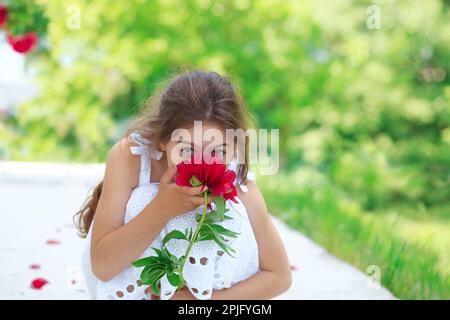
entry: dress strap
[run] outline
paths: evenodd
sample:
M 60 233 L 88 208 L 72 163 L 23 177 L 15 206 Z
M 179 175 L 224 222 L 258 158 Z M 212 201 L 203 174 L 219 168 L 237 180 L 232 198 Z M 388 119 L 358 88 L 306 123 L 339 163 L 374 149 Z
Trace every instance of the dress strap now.
M 141 155 L 141 165 L 140 170 L 139 185 L 147 183 L 150 183 L 151 171 L 151 158 L 159 160 L 161 157 L 161 152 L 157 150 L 153 150 L 150 146 L 143 144 L 144 139 L 136 132 L 130 133 L 130 137 L 139 145 L 130 147 L 131 153 L 137 155 Z
M 228 169 L 232 170 L 236 172 L 238 163 L 236 159 L 233 159 L 230 164 L 229 163 Z M 250 181 L 256 181 L 256 177 L 254 173 L 255 172 L 249 171 L 247 174 L 247 179 Z M 240 188 L 242 192 L 247 192 L 248 190 L 247 186 L 244 184 L 239 184 L 239 188 Z

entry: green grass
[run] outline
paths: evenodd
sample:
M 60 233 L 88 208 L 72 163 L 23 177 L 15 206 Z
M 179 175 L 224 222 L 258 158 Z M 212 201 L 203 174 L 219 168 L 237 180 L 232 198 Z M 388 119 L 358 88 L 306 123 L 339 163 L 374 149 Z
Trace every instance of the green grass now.
M 444 207 L 432 211 L 422 208 L 400 207 L 370 212 L 364 211 L 357 202 L 331 185 L 323 176 L 305 170 L 289 175 L 284 174 L 259 178 L 259 184 L 271 213 L 278 216 L 291 226 L 299 230 L 319 243 L 336 256 L 351 263 L 365 272 L 370 265 L 377 265 L 381 271 L 381 281 L 396 297 L 404 299 L 450 299 L 450 268 L 449 263 L 450 225 Z

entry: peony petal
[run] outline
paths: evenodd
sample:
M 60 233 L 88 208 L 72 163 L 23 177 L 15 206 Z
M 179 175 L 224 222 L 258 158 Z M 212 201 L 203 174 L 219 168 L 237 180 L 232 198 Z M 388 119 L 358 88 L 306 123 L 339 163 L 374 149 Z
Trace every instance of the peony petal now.
M 197 179 L 203 183 L 207 182 L 206 181 L 205 176 L 205 169 L 203 165 L 204 164 L 194 164 L 193 167 L 193 173 L 197 178 Z
M 47 240 L 46 244 L 49 245 L 59 245 L 60 243 L 60 241 L 55 239 L 51 239 Z
M 215 184 L 213 185 L 209 185 L 208 188 L 214 196 L 221 196 L 229 190 L 229 188 L 228 188 L 222 184 Z
M 34 289 L 41 290 L 43 286 L 44 286 L 49 283 L 46 279 L 42 278 L 35 278 L 31 283 L 31 288 Z
M 38 264 L 34 263 L 30 265 L 29 268 L 35 270 L 37 270 L 41 268 L 42 267 Z
M 235 172 L 231 170 L 226 170 L 222 176 L 221 180 L 223 181 L 230 182 L 234 182 L 234 181 L 236 178 L 236 174 Z
M 231 191 L 228 192 L 223 195 L 224 199 L 227 200 L 231 200 L 236 203 L 238 203 L 237 198 L 236 200 L 237 195 L 237 191 L 235 186 L 233 184 L 231 187 Z
M 213 166 L 212 164 L 210 171 L 211 171 L 209 177 L 208 182 L 212 184 L 216 183 L 221 180 L 221 178 L 225 172 L 226 170 L 226 166 L 222 164 L 214 164 Z
M 191 186 L 189 181 L 192 176 L 192 174 L 189 174 L 185 172 L 183 173 L 178 174 L 176 178 L 175 183 L 180 186 Z
M 182 162 L 176 165 L 178 173 L 175 183 L 180 186 L 190 186 L 190 182 L 189 181 L 193 174 L 192 167 L 192 166 L 193 165 Z

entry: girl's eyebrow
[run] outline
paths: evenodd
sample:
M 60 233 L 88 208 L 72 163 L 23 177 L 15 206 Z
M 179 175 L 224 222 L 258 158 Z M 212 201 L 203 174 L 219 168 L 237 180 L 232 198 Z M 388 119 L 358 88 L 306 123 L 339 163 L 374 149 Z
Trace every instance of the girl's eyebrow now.
M 194 143 L 185 141 L 177 141 L 177 144 L 182 143 L 187 144 L 192 146 L 193 144 L 194 146 Z
M 182 141 L 178 141 L 177 144 L 182 143 L 187 144 L 191 146 L 194 146 L 194 143 L 192 142 Z M 215 146 L 214 147 L 214 148 L 219 147 L 225 147 L 230 145 L 227 143 L 222 143 L 224 144 L 219 144 Z
M 214 146 L 214 148 L 219 147 L 225 147 L 230 145 L 227 143 L 222 143 L 224 144 L 219 144 Z

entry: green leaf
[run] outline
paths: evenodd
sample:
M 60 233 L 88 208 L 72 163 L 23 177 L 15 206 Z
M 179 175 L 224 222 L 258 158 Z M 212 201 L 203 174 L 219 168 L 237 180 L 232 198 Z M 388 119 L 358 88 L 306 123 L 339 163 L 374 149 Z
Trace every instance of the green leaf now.
M 171 255 L 167 248 L 166 247 L 162 247 L 162 251 L 161 249 L 162 254 L 162 258 L 167 259 L 169 262 L 170 258 L 170 254 Z
M 227 244 L 221 236 L 219 236 L 214 238 L 215 242 L 229 255 L 234 258 L 234 256 L 229 252 L 235 252 L 235 250 Z
M 225 215 L 224 214 L 217 211 L 218 210 L 214 210 L 206 214 L 204 222 L 210 221 L 219 222 L 226 220 L 232 219 L 232 217 Z M 201 214 L 197 214 L 196 217 L 195 216 L 197 222 L 199 222 L 201 218 L 202 215 Z M 227 212 L 230 210 L 226 209 L 225 208 L 225 212 Z
M 153 248 L 152 246 L 152 248 L 156 253 L 158 257 L 161 257 L 162 255 L 162 251 L 157 248 Z
M 179 274 L 173 273 L 169 273 L 167 276 L 168 280 L 170 284 L 177 287 L 182 283 L 181 276 Z
M 150 285 L 154 280 L 155 274 L 160 273 L 160 272 L 164 273 L 164 265 L 160 264 L 157 264 L 149 267 L 145 267 L 140 276 L 142 283 L 145 284 Z
M 227 244 L 225 240 L 212 226 L 208 224 L 203 224 L 199 232 L 199 236 L 198 241 L 213 240 L 228 254 L 233 257 L 235 257 L 230 253 L 235 251 L 231 246 Z M 228 231 L 229 232 L 233 232 L 224 228 L 223 229 Z
M 177 230 L 173 230 L 167 234 L 164 238 L 163 241 L 163 245 L 164 245 L 169 241 L 172 239 L 187 240 L 186 235 L 181 232 L 182 231 Z
M 171 259 L 172 254 L 170 253 L 166 247 L 163 247 L 161 251 L 161 262 L 168 265 L 172 264 L 172 257 Z
M 139 259 L 133 262 L 132 265 L 135 267 L 140 267 L 152 265 L 153 264 L 158 262 L 157 257 L 153 256 L 149 256 L 151 257 L 147 257 Z
M 203 224 L 200 229 L 199 231 L 199 235 L 197 239 L 197 241 L 214 240 L 213 232 L 214 232 L 209 226 L 208 224 Z
M 180 264 L 180 260 L 174 255 L 171 255 L 171 259 L 173 263 L 177 266 L 181 265 Z
M 150 273 L 150 275 L 148 279 L 148 283 L 144 283 L 147 284 L 152 284 L 156 282 L 161 278 L 164 276 L 165 272 L 164 270 L 154 270 L 154 271 Z
M 211 234 L 206 234 L 204 233 L 198 236 L 197 241 L 203 241 L 214 240 L 214 236 Z
M 214 201 L 216 208 L 215 210 L 219 216 L 223 216 L 223 215 L 225 212 L 226 204 L 225 206 L 225 201 L 223 197 L 216 197 L 214 200 Z
M 154 295 L 158 296 L 160 295 L 160 291 L 158 287 L 158 283 L 157 281 L 151 284 L 152 290 Z
M 236 238 L 240 233 L 235 232 L 231 230 L 225 228 L 221 225 L 217 224 L 210 224 L 211 228 L 215 231 L 222 235 L 228 236 L 229 237 Z
M 196 187 L 203 185 L 201 184 L 203 183 L 199 180 L 193 175 L 190 179 L 189 181 L 191 185 L 191 186 Z

